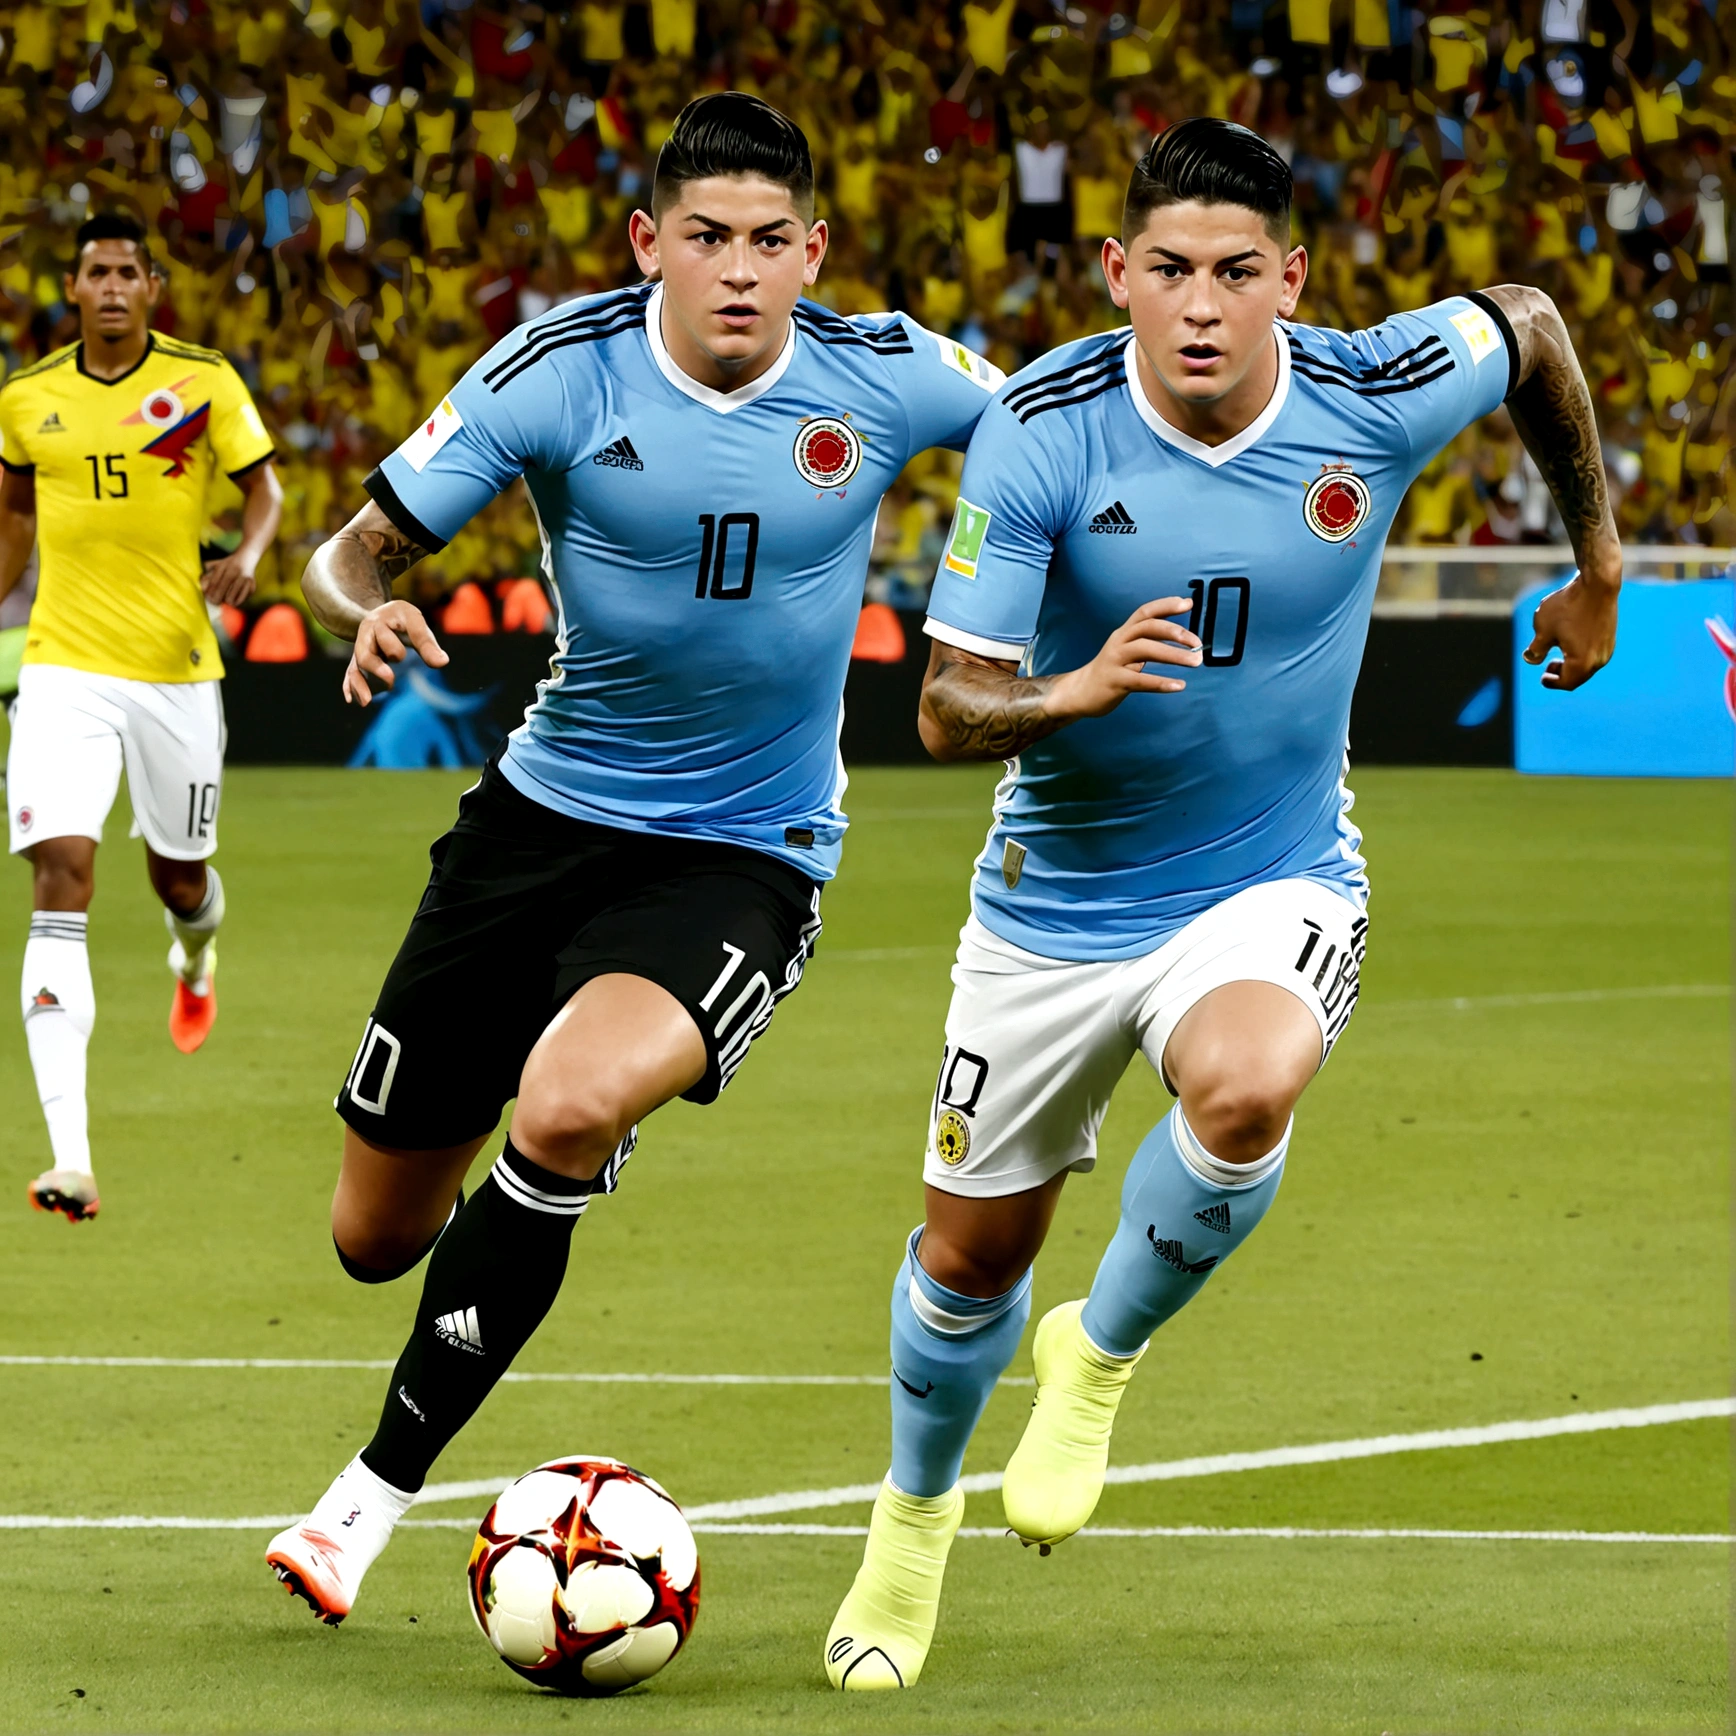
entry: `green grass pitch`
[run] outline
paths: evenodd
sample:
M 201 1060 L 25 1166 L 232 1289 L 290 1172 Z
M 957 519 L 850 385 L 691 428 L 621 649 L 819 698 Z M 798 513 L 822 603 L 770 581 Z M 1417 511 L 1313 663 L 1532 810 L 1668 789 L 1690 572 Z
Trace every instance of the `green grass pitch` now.
M 1235 1262 L 1158 1338 L 1125 1403 L 1114 1455 L 1124 1463 L 1719 1396 L 1727 1390 L 1728 1004 L 1714 993 L 1611 997 L 1605 991 L 1720 984 L 1728 975 L 1729 790 L 1711 785 L 1524 780 L 1499 772 L 1366 770 L 1355 780 L 1375 889 L 1363 1004 L 1304 1105 L 1280 1204 Z M 957 1544 L 938 1641 L 915 1693 L 844 1699 L 823 1684 L 820 1643 L 860 1553 L 855 1537 L 704 1536 L 705 1599 L 691 1647 L 650 1686 L 607 1703 L 540 1696 L 495 1661 L 464 1609 L 465 1530 L 406 1530 L 377 1567 L 349 1624 L 325 1631 L 270 1580 L 260 1531 L 0 1530 L 0 1728 L 21 1730 L 1566 1731 L 1723 1729 L 1727 1552 L 1716 1545 L 1251 1538 L 1079 1538 L 1045 1561 L 996 1536 Z M 92 1051 L 93 1130 L 105 1211 L 78 1229 L 25 1210 L 23 1184 L 47 1159 L 18 1028 L 1 1040 L 0 1351 L 14 1355 L 392 1357 L 420 1282 L 367 1290 L 341 1277 L 325 1222 L 339 1131 L 329 1106 L 462 777 L 260 769 L 232 773 L 222 820 L 228 898 L 218 1031 L 196 1058 L 169 1045 L 164 935 L 121 811 L 111 821 L 91 935 L 100 1011 Z M 856 820 L 812 972 L 718 1106 L 659 1113 L 615 1196 L 582 1223 L 564 1297 L 521 1361 L 526 1370 L 880 1374 L 885 1368 L 886 1300 L 903 1235 L 920 1215 L 919 1154 L 968 867 L 985 827 L 988 773 L 862 771 L 848 801 Z M 0 1366 L 0 1505 L 8 1514 L 241 1516 L 301 1512 L 370 1431 L 384 1385 L 375 1371 Z M 1729 1529 L 1727 1424 L 1704 1422 L 1109 1488 L 1096 1524 L 1719 1532 Z M 882 1389 L 518 1384 L 502 1387 L 437 1468 L 438 1479 L 508 1478 L 559 1452 L 599 1450 L 644 1466 L 689 1505 L 874 1480 L 887 1459 Z M 1137 1062 L 1110 1113 L 1099 1172 L 1072 1182 L 1037 1277 L 1037 1310 L 1083 1292 L 1113 1221 L 1122 1166 L 1167 1099 Z M 999 1470 L 1028 1401 L 1014 1386 L 994 1398 L 966 1469 Z M 0 872 L 0 981 L 15 982 L 29 898 L 20 867 Z M 973 1497 L 967 1524 L 996 1525 L 998 1497 Z M 789 1517 L 860 1525 L 863 1506 Z M 425 1510 L 475 1521 L 481 1501 Z

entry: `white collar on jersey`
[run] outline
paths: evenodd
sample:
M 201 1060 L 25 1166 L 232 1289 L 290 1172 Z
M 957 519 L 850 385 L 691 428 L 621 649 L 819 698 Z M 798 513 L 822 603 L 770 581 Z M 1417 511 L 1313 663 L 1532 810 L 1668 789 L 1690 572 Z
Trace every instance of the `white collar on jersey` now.
M 661 332 L 663 286 L 658 283 L 647 303 L 645 330 L 652 356 L 660 371 L 673 387 L 693 400 L 722 414 L 727 414 L 746 406 L 774 388 L 786 373 L 794 357 L 797 337 L 795 320 L 791 318 L 783 348 L 774 364 L 763 374 L 737 390 L 725 392 L 706 386 L 686 373 L 669 354 Z
M 1176 428 L 1159 415 L 1148 399 L 1138 374 L 1134 337 L 1130 332 L 1127 344 L 1126 374 L 1133 403 L 1142 420 L 1165 442 L 1215 468 L 1222 466 L 1255 444 L 1271 426 L 1285 403 L 1290 383 L 1291 371 L 1288 345 L 1275 327 L 1274 332 L 1278 369 L 1276 384 L 1267 405 L 1255 420 L 1232 438 L 1215 446 L 1204 443 Z

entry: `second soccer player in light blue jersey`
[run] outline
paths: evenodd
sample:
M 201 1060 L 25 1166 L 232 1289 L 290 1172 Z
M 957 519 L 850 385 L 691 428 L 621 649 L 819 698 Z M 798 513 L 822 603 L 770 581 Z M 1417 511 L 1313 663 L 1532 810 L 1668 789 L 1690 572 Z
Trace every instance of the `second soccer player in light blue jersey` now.
M 805 137 L 757 98 L 725 92 L 689 104 L 659 156 L 650 211 L 630 220 L 644 285 L 567 304 L 510 335 L 479 362 L 368 481 L 373 503 L 315 556 L 303 585 L 320 620 L 357 644 L 345 690 L 362 704 L 410 644 L 434 665 L 446 660 L 415 607 L 390 598 L 392 580 L 522 477 L 536 513 L 560 617 L 552 669 L 522 725 L 464 798 L 337 1099 L 346 1137 L 331 1226 L 344 1269 L 366 1283 L 401 1277 L 434 1248 L 416 1318 L 372 1438 L 307 1516 L 271 1542 L 267 1562 L 326 1622 L 338 1622 L 438 1454 L 500 1379 L 559 1294 L 574 1226 L 593 1195 L 612 1190 L 645 1116 L 672 1097 L 713 1102 L 801 976 L 819 929 L 819 888 L 835 873 L 845 824 L 838 742 L 845 680 L 879 498 L 916 451 L 965 444 L 1002 377 L 978 356 L 896 314 L 846 320 L 803 298 L 826 252 Z M 510 1133 L 487 1177 L 466 1203 L 459 1183 L 512 1098 Z
M 1097 1504 L 1119 1397 L 1156 1328 L 1190 1300 L 1262 1220 L 1281 1182 L 1294 1106 L 1352 1014 L 1365 946 L 1367 880 L 1344 778 L 1349 714 L 1385 539 L 1408 485 L 1443 444 L 1504 401 L 1550 484 L 1580 559 L 1580 576 L 1540 606 L 1532 661 L 1562 648 L 1544 683 L 1575 687 L 1612 654 L 1621 563 L 1587 391 L 1558 313 L 1545 295 L 1512 285 L 1449 300 L 1353 335 L 1293 324 L 1307 256 L 1289 245 L 1290 171 L 1268 144 L 1228 122 L 1194 119 L 1163 134 L 1133 174 L 1122 238 L 1105 243 L 1104 273 L 1132 328 L 1070 344 L 1007 383 L 975 435 L 926 630 L 936 640 L 922 706 L 923 737 L 939 759 L 1009 759 L 961 940 L 926 1153 L 927 1219 L 903 1251 L 892 1298 L 892 1456 L 860 1572 L 827 1638 L 827 1672 L 841 1688 L 910 1686 L 928 1653 L 948 1549 L 964 1507 L 958 1479 L 969 1436 L 1029 1317 L 1030 1273 L 1067 1173 L 1093 1168 L 1099 1127 L 1117 1080 L 1141 1053 L 1179 1100 L 1131 1160 L 1118 1225 L 1088 1297 L 1050 1311 L 1035 1332 L 1036 1405 L 1002 1486 L 1009 1527 L 1045 1549 L 1078 1531 Z

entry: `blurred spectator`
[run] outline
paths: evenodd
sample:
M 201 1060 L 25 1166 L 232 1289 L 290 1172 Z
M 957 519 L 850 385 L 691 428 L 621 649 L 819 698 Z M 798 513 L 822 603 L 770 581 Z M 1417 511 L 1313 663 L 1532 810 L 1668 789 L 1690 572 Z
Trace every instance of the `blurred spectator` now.
M 496 336 L 574 296 L 632 281 L 624 219 L 646 196 L 654 157 L 683 101 L 705 88 L 749 88 L 789 111 L 809 133 L 833 245 L 816 293 L 840 312 L 899 307 L 1015 369 L 1063 341 L 1119 324 L 1095 263 L 1135 158 L 1164 126 L 1193 112 L 1229 116 L 1264 132 L 1297 173 L 1296 237 L 1311 253 L 1300 319 L 1353 327 L 1492 280 L 1537 282 L 1562 305 L 1594 390 L 1624 538 L 1736 544 L 1729 466 L 1736 400 L 1730 281 L 1732 147 L 1736 142 L 1736 0 L 1483 0 L 1422 8 L 1390 0 L 1130 0 L 1113 8 L 1096 0 L 585 0 L 564 10 L 425 0 L 90 0 L 89 5 L 10 7 L 0 30 L 0 356 L 16 368 L 75 335 L 59 286 L 71 229 L 92 208 L 129 207 L 153 226 L 169 287 L 160 324 L 232 355 L 278 435 L 287 495 L 284 531 L 261 600 L 291 599 L 308 550 L 357 509 L 365 475 Z M 1510 423 L 1500 416 L 1466 435 L 1419 479 L 1395 533 L 1401 542 L 1521 543 L 1558 533 Z M 404 581 L 426 603 L 477 580 L 464 612 L 519 631 L 534 618 L 516 581 L 535 577 L 539 536 L 517 488 Z M 881 514 L 871 595 L 919 605 L 956 492 L 956 458 L 913 465 Z M 214 542 L 239 501 L 215 498 Z

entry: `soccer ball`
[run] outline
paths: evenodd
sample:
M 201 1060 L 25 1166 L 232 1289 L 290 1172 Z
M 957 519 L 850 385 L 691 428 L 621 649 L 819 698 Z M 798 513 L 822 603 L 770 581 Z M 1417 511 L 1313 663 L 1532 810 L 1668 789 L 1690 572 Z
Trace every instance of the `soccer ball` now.
M 674 1656 L 691 1632 L 699 1604 L 700 1578 L 696 1541 L 678 1506 L 654 1480 L 617 1461 L 598 1457 L 548 1461 L 504 1490 L 481 1523 L 467 1571 L 470 1604 L 477 1623 L 503 1660 L 525 1679 L 568 1695 L 595 1697 L 613 1694 L 652 1677 Z

